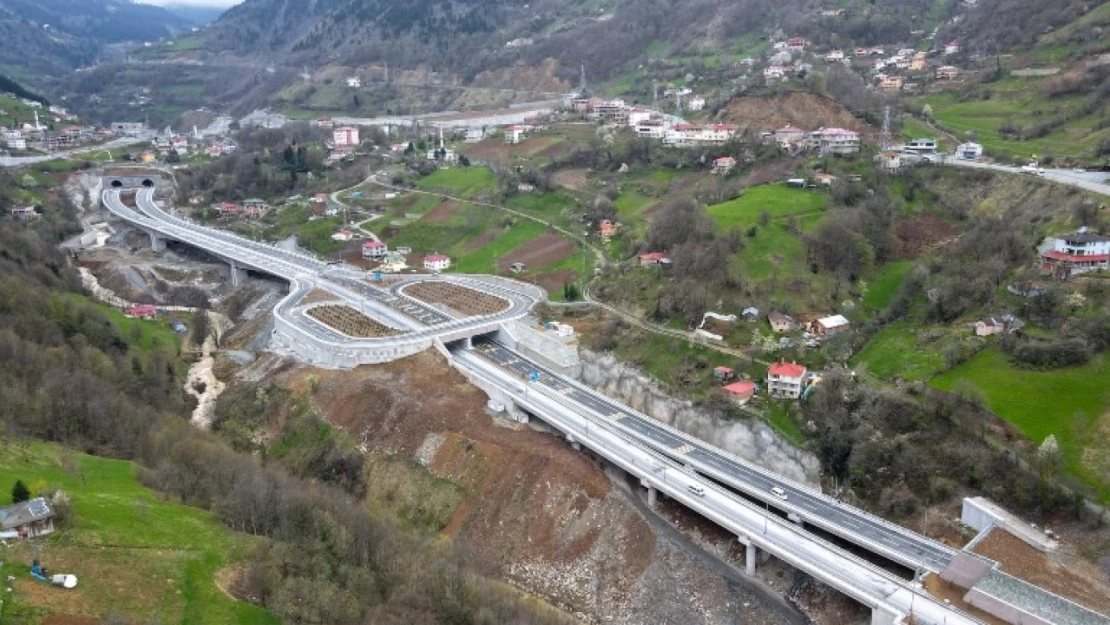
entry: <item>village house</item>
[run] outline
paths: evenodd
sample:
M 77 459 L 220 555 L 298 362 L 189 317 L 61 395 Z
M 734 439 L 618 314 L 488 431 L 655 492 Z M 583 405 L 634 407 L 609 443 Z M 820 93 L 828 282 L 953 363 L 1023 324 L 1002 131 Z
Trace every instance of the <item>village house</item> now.
M 356 76 L 346 78 L 347 87 L 352 88 L 361 88 L 362 84 L 361 77 Z
M 712 172 L 713 174 L 722 175 L 727 175 L 736 165 L 736 159 L 730 156 L 723 157 L 720 157 L 714 160 Z
M 850 322 L 843 316 L 838 314 L 822 318 L 815 321 L 811 324 L 811 332 L 820 336 L 833 336 L 849 329 L 850 329 Z
M 33 206 L 20 206 L 16 207 L 12 207 L 10 211 L 12 218 L 21 221 L 38 219 L 40 215 Z
M 535 186 L 530 183 L 521 182 L 517 186 L 517 191 L 521 193 L 531 193 L 535 191 Z
M 504 134 L 506 144 L 517 144 L 521 142 L 525 131 L 519 126 L 510 126 L 505 129 Z
M 627 123 L 630 127 L 634 127 L 641 123 L 657 116 L 658 114 L 652 111 L 638 107 L 630 109 L 626 112 Z
M 327 193 L 315 193 L 312 199 L 312 202 L 317 203 L 326 203 L 328 198 Z
M 224 219 L 233 219 L 239 217 L 239 206 L 233 202 L 223 202 L 218 205 L 217 208 L 219 218 Z
M 956 150 L 956 155 L 960 158 L 968 160 L 975 160 L 982 156 L 983 152 L 983 146 L 980 144 L 972 142 L 966 142 L 958 146 Z
M 649 119 L 640 122 L 635 125 L 634 130 L 636 134 L 642 137 L 657 139 L 662 139 L 665 135 L 668 127 L 666 123 L 663 119 Z
M 987 317 L 977 321 L 974 325 L 974 329 L 976 336 L 983 337 L 998 334 L 1005 333 L 1006 327 L 1003 321 L 994 317 Z
M 731 139 L 736 130 L 736 126 L 731 124 L 712 124 L 708 125 L 692 124 L 678 124 L 667 130 L 664 136 L 664 144 L 685 147 L 703 145 L 721 145 Z
M 356 127 L 347 126 L 334 129 L 333 134 L 333 144 L 338 147 L 351 146 L 356 146 L 360 144 L 359 129 Z
M 910 64 L 910 71 L 923 71 L 927 66 L 927 52 L 918 52 L 913 55 Z
M 839 62 L 845 60 L 845 55 L 843 51 L 838 49 L 834 49 L 826 53 L 825 58 L 826 62 Z
M 957 78 L 959 73 L 958 67 L 948 65 L 950 66 L 941 66 L 936 69 L 935 76 L 937 80 L 953 80 Z
M 1042 268 L 1060 278 L 1101 269 L 1110 269 L 1110 237 L 1091 233 L 1085 227 L 1076 232 L 1051 239 L 1048 248 L 1041 252 Z
M 804 139 L 806 134 L 805 131 L 804 131 L 789 124 L 774 131 L 774 137 L 777 143 L 783 147 L 789 147 Z
M 599 236 L 603 242 L 609 242 L 611 239 L 618 231 L 618 225 L 609 220 L 600 220 L 598 232 L 599 232 Z
M 354 234 L 351 230 L 345 229 L 340 229 L 331 236 L 332 240 L 345 242 L 354 239 Z
M 956 41 L 952 41 L 945 45 L 944 50 L 944 55 L 953 55 L 959 53 L 961 49 L 961 45 Z
M 386 243 L 378 240 L 371 240 L 363 243 L 361 249 L 363 258 L 375 259 L 379 259 L 387 255 L 389 251 Z
M 768 320 L 773 332 L 778 333 L 782 333 L 787 332 L 795 328 L 796 324 L 793 318 L 783 313 L 776 311 L 772 311 L 768 313 Z
M 714 369 L 714 377 L 719 380 L 726 381 L 731 379 L 735 376 L 734 371 L 732 368 L 725 366 L 716 366 Z
M 816 131 L 811 134 L 811 140 L 822 155 L 846 155 L 858 153 L 860 148 L 860 135 L 853 131 L 841 128 L 827 128 Z
M 814 175 L 814 180 L 819 184 L 825 186 L 831 186 L 837 181 L 837 177 L 827 173 L 822 172 Z
M 705 98 L 701 96 L 693 96 L 688 100 L 687 105 L 687 109 L 691 111 L 699 111 L 704 109 L 706 102 Z
M 334 127 L 334 123 L 331 117 L 318 117 L 313 121 L 313 125 L 325 129 L 330 129 Z
M 758 308 L 754 307 L 746 307 L 741 311 L 741 316 L 746 322 L 750 323 L 754 323 L 758 321 L 760 312 Z
M 423 262 L 424 269 L 431 271 L 444 271 L 450 267 L 450 257 L 436 253 L 424 257 Z
M 725 386 L 723 388 L 730 398 L 743 404 L 748 402 L 754 395 L 756 391 L 756 384 L 750 380 L 741 380 Z
M 129 318 L 148 319 L 153 319 L 157 317 L 157 308 L 153 305 L 143 304 L 129 307 L 124 310 L 124 314 Z
M 878 160 L 882 168 L 887 171 L 897 171 L 905 164 L 902 159 L 902 153 L 895 151 L 886 151 L 876 156 L 876 160 Z
M 793 399 L 799 398 L 803 390 L 805 376 L 807 372 L 807 367 L 793 363 L 779 362 L 771 365 L 767 375 L 767 392 L 771 397 Z
M 464 142 L 469 143 L 477 143 L 481 141 L 485 138 L 485 128 L 467 128 L 465 131 L 465 135 L 463 138 Z
M 885 90 L 890 91 L 896 91 L 901 90 L 904 80 L 898 76 L 883 76 L 880 81 L 880 87 Z
M 808 42 L 805 38 L 801 37 L 790 37 L 787 42 L 787 49 L 793 51 L 803 51 L 806 47 Z
M 780 79 L 784 78 L 787 72 L 787 68 L 781 65 L 770 65 L 764 69 L 763 72 L 764 78 L 769 80 L 776 79 Z
M 638 255 L 640 266 L 656 266 L 669 262 L 669 260 L 665 252 L 649 252 Z
M 243 210 L 247 217 L 254 218 L 262 216 L 268 208 L 268 204 L 263 200 L 259 198 L 251 198 L 243 201 Z
M 54 511 L 44 498 L 40 497 L 8 506 L 0 507 L 0 538 L 7 539 L 17 538 L 22 539 L 33 538 L 48 535 L 54 532 Z

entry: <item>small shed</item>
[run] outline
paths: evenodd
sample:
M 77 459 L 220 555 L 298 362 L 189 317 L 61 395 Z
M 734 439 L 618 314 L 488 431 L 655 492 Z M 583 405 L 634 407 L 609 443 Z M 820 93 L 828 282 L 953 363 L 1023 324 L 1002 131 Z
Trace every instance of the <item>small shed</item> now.
M 733 369 L 725 366 L 718 366 L 714 368 L 714 378 L 721 380 L 729 380 L 733 378 L 735 374 Z

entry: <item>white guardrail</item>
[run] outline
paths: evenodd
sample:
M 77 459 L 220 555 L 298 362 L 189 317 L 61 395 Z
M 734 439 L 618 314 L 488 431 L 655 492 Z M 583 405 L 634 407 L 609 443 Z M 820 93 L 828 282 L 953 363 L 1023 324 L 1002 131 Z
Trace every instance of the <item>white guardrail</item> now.
M 686 471 L 677 463 L 627 438 L 612 428 L 612 423 L 580 412 L 555 392 L 515 380 L 497 366 L 466 350 L 453 354 L 453 363 L 466 373 L 506 392 L 520 406 L 542 417 L 558 429 L 679 502 L 742 538 L 754 541 L 759 547 L 871 608 L 883 611 L 896 623 L 911 612 L 918 623 L 934 623 L 938 625 L 982 625 L 982 621 L 935 599 L 919 587 L 816 537 L 792 524 L 721 488 L 717 484 Z M 689 488 L 692 484 L 698 486 L 703 495 L 694 495 Z

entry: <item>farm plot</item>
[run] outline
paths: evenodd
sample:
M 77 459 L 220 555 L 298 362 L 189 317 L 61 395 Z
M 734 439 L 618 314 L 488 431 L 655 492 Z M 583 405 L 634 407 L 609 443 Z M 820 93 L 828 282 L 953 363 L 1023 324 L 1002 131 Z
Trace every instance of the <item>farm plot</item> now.
M 498 268 L 503 271 L 508 270 L 513 264 L 518 262 L 522 263 L 527 267 L 541 267 L 557 263 L 574 255 L 578 250 L 574 243 L 557 234 L 551 233 L 546 233 L 519 246 L 498 259 Z
M 310 308 L 306 313 L 315 319 L 341 333 L 354 338 L 377 338 L 398 335 L 400 332 L 377 321 L 348 306 L 342 305 L 324 305 Z
M 467 316 L 481 316 L 495 314 L 508 308 L 508 302 L 501 298 L 483 293 L 479 291 L 453 284 L 441 282 L 420 282 L 404 287 L 404 294 L 429 304 L 442 304 L 457 312 Z

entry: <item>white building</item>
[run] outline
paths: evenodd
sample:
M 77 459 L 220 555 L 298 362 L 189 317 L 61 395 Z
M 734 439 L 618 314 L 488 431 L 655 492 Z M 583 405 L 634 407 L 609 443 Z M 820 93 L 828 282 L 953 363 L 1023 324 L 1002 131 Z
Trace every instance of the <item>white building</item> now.
M 356 146 L 360 144 L 359 131 L 357 127 L 347 126 L 333 129 L 333 141 L 336 146 Z
M 958 146 L 956 150 L 956 155 L 960 158 L 970 160 L 974 160 L 980 158 L 983 153 L 983 146 L 980 144 L 972 142 L 967 142 Z
M 1101 269 L 1110 269 L 1110 237 L 1091 233 L 1085 228 L 1050 240 L 1051 247 L 1041 252 L 1042 268 L 1059 275 L 1073 275 Z
M 481 141 L 485 138 L 485 128 L 467 128 L 465 134 L 464 141 L 468 143 L 477 143 Z
M 736 161 L 733 157 L 725 156 L 726 157 L 721 157 L 714 160 L 713 173 L 719 175 L 727 175 L 736 165 Z
M 362 244 L 362 255 L 364 258 L 377 259 L 381 258 L 387 255 L 389 250 L 387 244 L 381 241 L 371 240 L 372 241 L 367 241 Z
M 708 125 L 694 124 L 681 124 L 670 127 L 664 134 L 664 143 L 676 146 L 721 145 L 733 137 L 736 131 L 736 126 L 729 124 L 712 124 Z
M 690 98 L 687 104 L 687 108 L 691 111 L 699 111 L 704 109 L 706 102 L 705 98 L 701 96 L 695 96 Z
M 635 127 L 640 123 L 653 118 L 653 112 L 643 108 L 633 108 L 626 111 L 627 118 L 627 122 L 630 127 Z
M 813 132 L 810 137 L 821 154 L 845 155 L 858 153 L 860 148 L 860 135 L 853 131 L 841 128 L 828 128 Z
M 763 74 L 766 79 L 781 79 L 787 74 L 787 68 L 781 65 L 770 65 L 763 70 Z
M 6 139 L 5 142 L 8 148 L 12 150 L 26 150 L 27 146 L 26 139 L 20 138 L 15 139 Z
M 523 127 L 518 126 L 510 126 L 505 129 L 505 144 L 517 144 L 522 140 L 524 133 Z
M 346 79 L 347 86 L 351 88 L 362 88 L 362 83 L 361 78 L 357 76 L 353 76 L 355 77 L 350 77 Z
M 796 399 L 801 396 L 807 367 L 793 363 L 779 362 L 774 364 L 768 369 L 767 382 L 767 391 L 769 396 L 780 398 Z
M 662 119 L 651 119 L 642 121 L 635 125 L 634 130 L 638 136 L 657 139 L 663 139 L 668 128 L 667 123 Z
M 838 49 L 836 50 L 831 50 L 825 54 L 825 60 L 828 62 L 834 62 L 843 61 L 845 57 L 844 51 Z
M 450 259 L 448 256 L 439 254 L 432 254 L 424 257 L 423 262 L 425 269 L 431 271 L 442 271 L 448 269 L 450 266 Z

